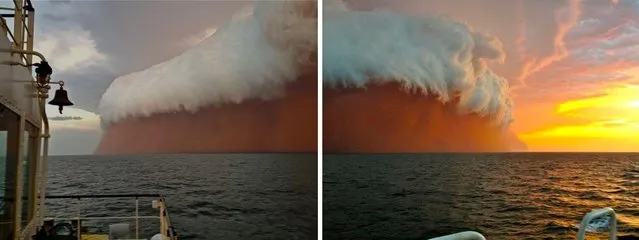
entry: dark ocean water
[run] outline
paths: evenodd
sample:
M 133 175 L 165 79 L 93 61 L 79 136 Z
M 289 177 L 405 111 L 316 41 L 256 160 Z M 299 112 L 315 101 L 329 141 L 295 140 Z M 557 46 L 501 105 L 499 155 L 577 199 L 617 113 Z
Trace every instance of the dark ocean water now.
M 468 230 L 479 231 L 489 239 L 575 239 L 577 231 L 576 225 L 587 212 L 595 208 L 613 207 L 618 215 L 618 231 L 620 235 L 639 235 L 639 154 L 549 154 L 522 153 L 518 154 L 473 154 L 369 155 L 323 155 L 323 213 L 324 239 L 423 239 Z M 596 238 L 607 239 L 605 234 L 592 235 Z
M 182 239 L 317 239 L 317 154 L 218 154 L 214 155 L 146 155 L 124 156 L 59 156 L 50 158 L 47 195 L 80 194 L 159 193 L 165 194 L 172 222 Z M 75 201 L 47 200 L 47 215 L 68 216 L 80 211 L 85 216 L 134 216 L 135 199 L 82 201 L 76 205 Z M 143 220 L 143 237 L 149 238 L 160 230 L 156 221 Z M 141 214 L 158 216 L 158 210 L 150 208 L 152 199 L 140 199 Z M 108 231 L 108 223 L 127 222 L 123 221 L 100 222 L 90 221 L 86 225 L 93 225 L 97 229 Z

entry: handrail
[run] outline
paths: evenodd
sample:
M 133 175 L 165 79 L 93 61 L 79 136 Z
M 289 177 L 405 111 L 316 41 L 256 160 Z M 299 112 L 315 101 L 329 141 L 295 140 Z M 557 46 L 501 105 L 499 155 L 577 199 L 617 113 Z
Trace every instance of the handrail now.
M 448 235 L 430 239 L 431 240 L 486 240 L 486 238 L 481 234 L 477 232 L 473 231 L 464 231 L 466 232 L 462 232 Z
M 46 62 L 47 61 L 43 54 L 40 53 L 36 51 L 32 51 L 19 49 L 15 49 L 11 48 L 12 49 L 0 49 L 0 52 L 7 53 L 16 53 L 23 54 L 34 55 L 38 56 L 41 60 Z
M 16 41 L 15 37 L 11 31 L 10 30 L 6 22 L 3 17 L 2 21 L 0 21 L 0 27 L 2 27 L 9 36 L 12 41 L 12 43 L 15 43 Z M 27 63 L 29 62 L 26 55 L 22 54 L 21 55 L 21 60 L 24 60 L 25 63 Z
M 42 153 L 39 149 L 37 154 L 40 154 L 40 179 L 40 187 L 39 203 L 38 212 L 35 217 L 38 217 L 38 227 L 42 227 L 45 213 L 45 204 L 47 172 L 47 165 L 48 149 L 50 134 L 50 128 L 46 112 L 46 108 L 45 104 L 48 97 L 48 88 L 38 88 L 39 96 L 39 102 L 38 104 L 43 125 L 43 129 L 39 133 L 41 134 L 40 137 L 42 141 Z
M 127 219 L 137 219 L 135 218 L 144 219 L 158 219 L 161 217 L 157 216 L 141 216 L 135 217 L 137 216 L 134 216 L 130 217 L 50 217 L 46 219 L 51 220 L 99 220 L 108 220 Z
M 59 199 L 72 199 L 93 198 L 127 198 L 154 197 L 163 198 L 161 194 L 88 194 L 84 195 L 48 195 L 44 198 Z
M 15 48 L 21 49 L 32 50 L 34 33 L 33 18 L 35 17 L 34 13 L 35 9 L 33 7 L 31 0 L 13 0 L 14 8 L 4 7 L 0 7 L 0 10 L 10 11 L 14 14 L 3 14 L 0 22 L 0 26 L 9 37 Z M 20 61 L 24 61 L 28 65 L 32 63 L 31 57 L 20 52 Z M 8 25 L 5 18 L 14 18 L 14 24 L 13 31 Z
M 162 204 L 164 204 L 164 213 L 166 217 L 165 220 L 168 222 L 166 223 L 168 228 L 167 231 L 167 235 L 171 238 L 177 237 L 178 236 L 173 226 L 170 221 L 170 215 L 169 217 L 168 207 L 166 203 L 165 199 L 162 195 L 161 198 Z
M 610 220 L 609 239 L 614 240 L 616 239 L 617 225 L 616 213 L 612 208 L 608 207 L 600 209 L 594 210 L 584 216 L 579 227 L 578 235 L 577 236 L 577 240 L 585 240 L 586 229 L 592 220 L 609 215 L 611 218 Z
M 85 199 L 123 198 L 135 198 L 135 216 L 113 217 L 82 217 L 78 211 L 77 216 L 65 217 L 48 217 L 45 219 L 52 220 L 72 221 L 75 220 L 101 220 L 124 219 L 135 219 L 136 239 L 139 239 L 139 232 L 140 228 L 139 223 L 139 219 L 160 219 L 160 233 L 171 240 L 177 240 L 178 236 L 174 228 L 171 224 L 169 215 L 166 204 L 166 200 L 162 194 L 135 193 L 133 194 L 103 194 L 59 195 L 48 195 L 44 196 L 44 199 L 74 199 L 78 200 Z M 160 212 L 160 216 L 139 216 L 139 198 L 156 198 L 158 199 L 153 201 L 153 208 L 159 208 Z M 79 229 L 80 227 L 80 222 L 77 222 Z

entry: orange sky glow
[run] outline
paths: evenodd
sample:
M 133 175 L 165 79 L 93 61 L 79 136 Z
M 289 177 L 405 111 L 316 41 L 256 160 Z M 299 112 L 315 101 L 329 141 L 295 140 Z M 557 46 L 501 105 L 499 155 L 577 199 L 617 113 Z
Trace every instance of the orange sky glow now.
M 510 127 L 528 146 L 529 151 L 576 152 L 634 152 L 639 151 L 639 45 L 639 3 L 635 1 L 590 0 L 578 1 L 564 1 L 486 0 L 481 1 L 463 0 L 450 0 L 356 1 L 361 3 L 361 9 L 389 9 L 413 15 L 439 15 L 448 16 L 468 24 L 475 30 L 494 36 L 501 41 L 505 55 L 504 63 L 491 63 L 491 69 L 508 80 L 514 104 L 513 114 L 514 121 Z
M 554 106 L 554 111 L 550 112 L 545 116 L 532 112 L 522 114 L 517 119 L 523 123 L 518 125 L 536 125 L 534 121 L 543 122 L 543 118 L 560 120 L 544 124 L 528 131 L 524 130 L 517 132 L 523 141 L 527 143 L 531 151 L 604 151 L 623 152 L 639 150 L 639 85 L 627 85 L 603 90 L 604 94 L 597 96 L 558 102 Z

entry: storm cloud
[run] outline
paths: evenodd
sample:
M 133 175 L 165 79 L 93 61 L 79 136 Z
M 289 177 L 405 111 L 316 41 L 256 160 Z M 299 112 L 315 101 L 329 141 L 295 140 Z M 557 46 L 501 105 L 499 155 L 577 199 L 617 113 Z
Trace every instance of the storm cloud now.
M 194 38 L 204 36 L 224 20 L 229 18 L 233 13 L 250 6 L 252 2 L 242 1 L 70 1 L 57 1 L 34 1 L 36 12 L 36 50 L 44 52 L 54 68 L 54 80 L 65 80 L 67 88 L 77 107 L 88 111 L 95 112 L 102 95 L 114 79 L 122 75 L 141 70 L 176 56 L 192 46 Z M 78 59 L 83 59 L 78 63 L 69 63 Z M 73 54 L 73 58 L 64 58 Z

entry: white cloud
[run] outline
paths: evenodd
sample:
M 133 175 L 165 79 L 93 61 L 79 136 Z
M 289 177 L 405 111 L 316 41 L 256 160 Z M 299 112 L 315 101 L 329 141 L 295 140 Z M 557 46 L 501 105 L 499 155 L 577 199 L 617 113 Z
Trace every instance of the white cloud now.
M 211 37 L 217 31 L 218 27 L 210 27 L 202 31 L 190 36 L 186 37 L 181 43 L 182 44 L 190 47 L 194 46 Z M 238 11 L 234 13 L 232 17 L 231 16 L 231 21 L 236 21 L 244 19 L 253 15 L 253 13 L 255 8 L 256 7 L 252 4 L 245 6 Z
M 217 31 L 217 27 L 211 27 L 213 28 L 208 28 L 194 35 L 186 37 L 183 41 L 182 43 L 188 46 L 194 46 L 209 38 Z
M 107 60 L 107 56 L 99 51 L 96 47 L 96 44 L 89 31 L 78 28 L 71 28 L 69 29 L 52 31 L 43 33 L 35 44 L 35 49 L 44 54 L 50 62 L 55 71 L 60 72 L 68 72 L 82 70 L 88 67 L 103 63 Z

